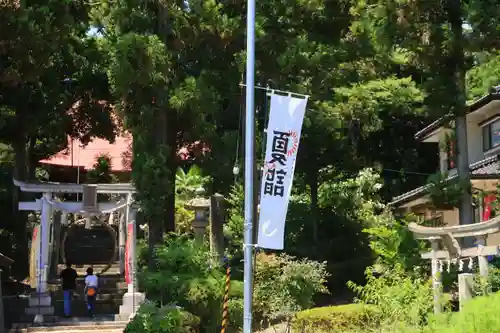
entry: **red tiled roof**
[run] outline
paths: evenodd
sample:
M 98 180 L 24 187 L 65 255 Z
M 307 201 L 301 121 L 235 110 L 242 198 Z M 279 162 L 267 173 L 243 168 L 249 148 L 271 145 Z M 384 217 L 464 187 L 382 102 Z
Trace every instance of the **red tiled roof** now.
M 132 156 L 131 152 L 132 136 L 130 133 L 123 130 L 123 124 L 113 111 L 111 116 L 121 133 L 116 138 L 114 144 L 104 139 L 93 138 L 89 144 L 83 145 L 79 140 L 68 137 L 67 148 L 46 159 L 40 160 L 39 163 L 44 164 L 72 167 L 80 167 L 86 170 L 92 169 L 96 162 L 96 158 L 104 154 L 108 155 L 111 159 L 111 169 L 115 172 L 126 172 L 131 171 L 131 164 Z M 191 160 L 210 151 L 210 149 L 206 143 L 200 141 L 196 141 L 179 149 L 177 155 L 182 161 Z M 81 101 L 77 101 L 68 111 L 71 116 L 79 106 Z M 107 101 L 99 101 L 99 104 L 106 105 Z
M 39 163 L 44 164 L 72 167 L 79 167 L 89 170 L 93 168 L 97 157 L 106 154 L 111 158 L 111 169 L 115 172 L 126 172 L 131 171 L 131 151 L 132 135 L 126 132 L 117 136 L 114 143 L 111 143 L 105 139 L 93 138 L 91 142 L 85 146 L 78 140 L 68 137 L 67 148 L 46 159 L 40 160 Z M 210 151 L 208 145 L 199 141 L 197 141 L 180 148 L 177 154 L 181 161 L 190 160 L 205 153 Z
M 131 171 L 130 160 L 130 149 L 132 141 L 132 137 L 128 132 L 116 137 L 114 144 L 104 139 L 94 138 L 89 144 L 85 146 L 78 140 L 68 137 L 67 149 L 61 151 L 50 157 L 38 162 L 45 164 L 72 167 L 80 167 L 86 170 L 91 170 L 96 162 L 96 158 L 101 155 L 106 154 L 111 158 L 111 170 L 117 172 Z

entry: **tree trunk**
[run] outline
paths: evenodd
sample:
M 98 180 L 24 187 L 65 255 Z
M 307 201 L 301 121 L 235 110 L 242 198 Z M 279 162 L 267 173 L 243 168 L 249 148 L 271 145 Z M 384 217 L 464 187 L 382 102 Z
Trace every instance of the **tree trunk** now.
M 454 79 L 456 87 L 455 108 L 454 108 L 458 156 L 457 161 L 457 169 L 459 178 L 462 185 L 466 187 L 461 198 L 459 209 L 459 221 L 460 225 L 469 224 L 473 223 L 473 213 L 471 189 L 469 161 L 468 156 L 467 128 L 466 113 L 465 76 L 465 66 L 464 43 L 462 15 L 462 5 L 460 0 L 448 0 L 448 19 L 451 25 L 452 36 L 451 51 L 452 62 L 454 66 Z M 471 237 L 464 240 L 464 246 L 471 246 Z
M 166 232 L 175 232 L 176 227 L 175 224 L 175 200 L 176 186 L 175 182 L 176 178 L 177 160 L 177 115 L 175 110 L 167 110 L 168 113 L 166 121 L 167 133 L 167 142 L 169 149 L 169 156 L 167 161 L 167 165 L 169 170 L 169 188 L 167 189 L 166 202 L 166 215 L 164 228 Z
M 61 221 L 62 213 L 59 211 L 55 211 L 53 218 L 53 242 L 51 250 L 52 252 L 51 256 L 50 269 L 50 276 L 56 278 L 58 275 L 58 266 L 60 262 L 60 257 L 61 235 Z
M 313 243 L 315 247 L 318 241 L 318 173 L 315 167 L 309 174 L 309 183 L 311 194 L 310 192 L 311 198 L 311 210 L 313 219 L 312 223 L 313 233 Z
M 28 249 L 28 242 L 27 225 L 29 212 L 25 211 L 20 211 L 18 208 L 19 201 L 29 199 L 30 195 L 26 193 L 22 193 L 18 188 L 13 188 L 13 209 L 15 221 L 15 225 L 14 230 L 17 248 L 14 265 L 14 272 L 24 277 L 29 270 Z M 15 155 L 14 174 L 14 179 L 21 181 L 26 181 L 29 177 L 29 161 L 27 147 L 27 143 L 24 137 L 21 137 L 13 142 L 12 145 Z
M 157 270 L 156 264 L 155 247 L 163 242 L 163 234 L 162 225 L 157 222 L 150 220 L 148 222 L 148 271 L 153 272 Z
M 175 232 L 175 175 L 177 167 L 176 158 L 177 160 L 177 115 L 175 110 L 167 108 L 160 112 L 160 132 L 161 142 L 169 146 L 169 151 L 167 165 L 169 172 L 169 180 L 165 202 L 165 216 L 163 228 L 165 232 Z M 168 17 L 168 10 L 165 4 L 159 1 L 157 9 L 157 25 L 156 30 L 158 36 L 167 49 L 167 44 L 170 33 L 170 29 Z

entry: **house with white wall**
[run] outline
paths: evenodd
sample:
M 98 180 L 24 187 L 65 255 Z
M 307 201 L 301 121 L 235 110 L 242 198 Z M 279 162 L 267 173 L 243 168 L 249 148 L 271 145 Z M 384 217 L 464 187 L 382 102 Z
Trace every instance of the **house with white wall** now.
M 470 104 L 467 109 L 466 119 L 467 127 L 468 155 L 472 189 L 486 193 L 486 196 L 483 202 L 474 206 L 474 224 L 491 218 L 498 214 L 490 203 L 500 184 L 500 87 L 496 87 L 488 94 Z M 450 207 L 446 208 L 435 206 L 429 196 L 429 189 L 431 185 L 425 185 L 393 198 L 391 205 L 398 211 L 404 213 L 413 213 L 425 220 L 434 220 L 436 224 L 450 226 L 459 225 L 459 218 L 458 209 Z M 440 118 L 415 134 L 415 139 L 426 143 L 439 145 L 439 165 L 435 168 L 441 172 L 447 174 L 449 180 L 458 178 L 455 157 L 456 153 L 453 137 L 453 119 L 451 115 Z M 500 245 L 500 232 L 488 238 L 488 245 Z

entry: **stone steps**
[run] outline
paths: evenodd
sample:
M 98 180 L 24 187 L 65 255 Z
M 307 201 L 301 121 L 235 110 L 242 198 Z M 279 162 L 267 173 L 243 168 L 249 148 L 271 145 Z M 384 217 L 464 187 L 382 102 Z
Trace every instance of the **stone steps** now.
M 25 325 L 17 325 L 7 332 L 11 333 L 46 332 L 74 333 L 75 332 L 89 332 L 98 331 L 101 333 L 114 333 L 123 332 L 128 322 L 129 321 L 119 321 L 109 320 L 113 318 L 103 316 L 92 320 L 85 318 L 79 318 L 75 317 L 70 319 L 62 319 L 55 323 L 46 323 L 42 326 L 32 327 L 28 327 Z
M 122 300 L 121 299 L 117 300 L 112 300 L 96 301 L 94 305 L 95 305 L 95 313 L 100 314 L 118 314 L 119 310 Z M 71 311 L 72 315 L 77 316 L 85 317 L 87 314 L 87 305 L 85 301 L 78 300 L 72 302 Z M 62 316 L 64 313 L 64 305 L 63 301 L 55 301 L 53 304 L 55 313 Z
M 74 268 L 78 275 L 83 277 L 86 276 L 86 270 L 90 267 L 92 267 L 94 271 L 94 274 L 99 274 L 102 270 L 108 266 L 109 265 L 103 264 L 88 264 L 86 265 L 73 265 L 73 270 Z M 119 275 L 120 273 L 120 267 L 119 263 L 113 263 L 106 272 L 102 273 L 101 276 L 110 275 Z M 57 268 L 57 272 L 60 272 L 66 268 L 67 267 L 63 264 L 59 264 Z
M 123 278 L 109 279 L 102 277 L 99 280 L 99 292 L 105 293 L 109 293 L 118 290 L 127 290 L 127 284 L 123 280 Z M 52 280 L 48 284 L 48 291 L 52 293 L 58 293 L 63 294 L 61 287 L 61 282 Z M 77 285 L 76 292 L 83 292 L 84 286 L 84 281 L 83 277 L 76 280 Z
M 115 315 L 119 313 L 119 309 L 123 302 L 123 296 L 127 291 L 127 286 L 124 280 L 124 277 L 119 274 L 119 263 L 114 263 L 109 270 L 99 276 L 99 285 L 97 299 L 95 305 L 95 313 L 101 315 Z M 73 292 L 72 307 L 72 315 L 85 317 L 87 314 L 87 308 L 84 291 L 84 281 L 87 268 L 94 267 L 94 273 L 98 273 L 108 265 L 101 264 L 96 265 L 72 265 L 79 275 L 77 279 L 77 289 Z M 54 310 L 54 315 L 63 317 L 64 313 L 64 293 L 61 287 L 61 282 L 59 278 L 55 278 L 48 281 L 48 291 L 52 298 L 52 306 Z M 65 267 L 65 265 L 61 264 L 57 266 L 60 273 Z M 37 309 L 33 309 L 35 312 Z
M 97 301 L 104 301 L 116 299 L 121 300 L 123 296 L 127 291 L 126 289 L 114 290 L 107 290 L 99 289 L 97 296 Z M 81 300 L 85 300 L 85 295 L 82 288 L 81 290 L 78 290 L 73 293 L 72 301 L 76 301 Z M 57 291 L 52 293 L 51 294 L 52 300 L 59 301 L 63 302 L 64 298 L 63 291 Z
M 123 333 L 125 330 L 125 328 L 119 328 L 111 329 L 96 327 L 92 327 L 94 328 L 87 328 L 85 329 L 81 328 L 77 328 L 69 330 L 64 329 L 64 330 L 57 329 L 51 330 L 42 329 L 38 328 L 38 330 L 33 330 L 33 328 L 24 328 L 19 330 L 13 331 L 8 331 L 11 332 L 27 333 L 32 332 L 44 332 L 65 333 L 71 333 L 92 332 L 99 331 L 99 333 Z

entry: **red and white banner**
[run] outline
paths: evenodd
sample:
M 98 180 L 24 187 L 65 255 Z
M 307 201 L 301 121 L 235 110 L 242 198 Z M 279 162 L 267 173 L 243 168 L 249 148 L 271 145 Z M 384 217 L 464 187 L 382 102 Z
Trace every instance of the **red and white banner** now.
M 31 288 L 37 288 L 39 276 L 38 275 L 40 264 L 40 240 L 41 238 L 39 234 L 40 232 L 40 225 L 36 225 L 33 230 L 30 253 L 30 271 L 29 273 L 30 277 L 29 279 Z
M 491 194 L 484 197 L 483 214 L 482 220 L 485 221 L 489 220 L 490 219 L 493 206 L 492 203 L 496 200 L 496 196 L 493 194 Z
M 302 126 L 308 99 L 306 95 L 302 98 L 272 94 L 271 97 L 269 123 L 267 129 L 267 138 L 266 153 L 261 186 L 258 239 L 258 246 L 263 248 L 280 250 L 284 248 L 284 240 L 285 222 L 292 185 L 297 153 L 299 146 Z
M 132 256 L 134 252 L 133 245 L 134 230 L 135 222 L 132 222 L 127 224 L 127 235 L 125 253 L 125 280 L 127 284 L 132 284 L 133 278 L 132 273 L 133 275 L 133 267 L 132 269 L 134 259 Z

